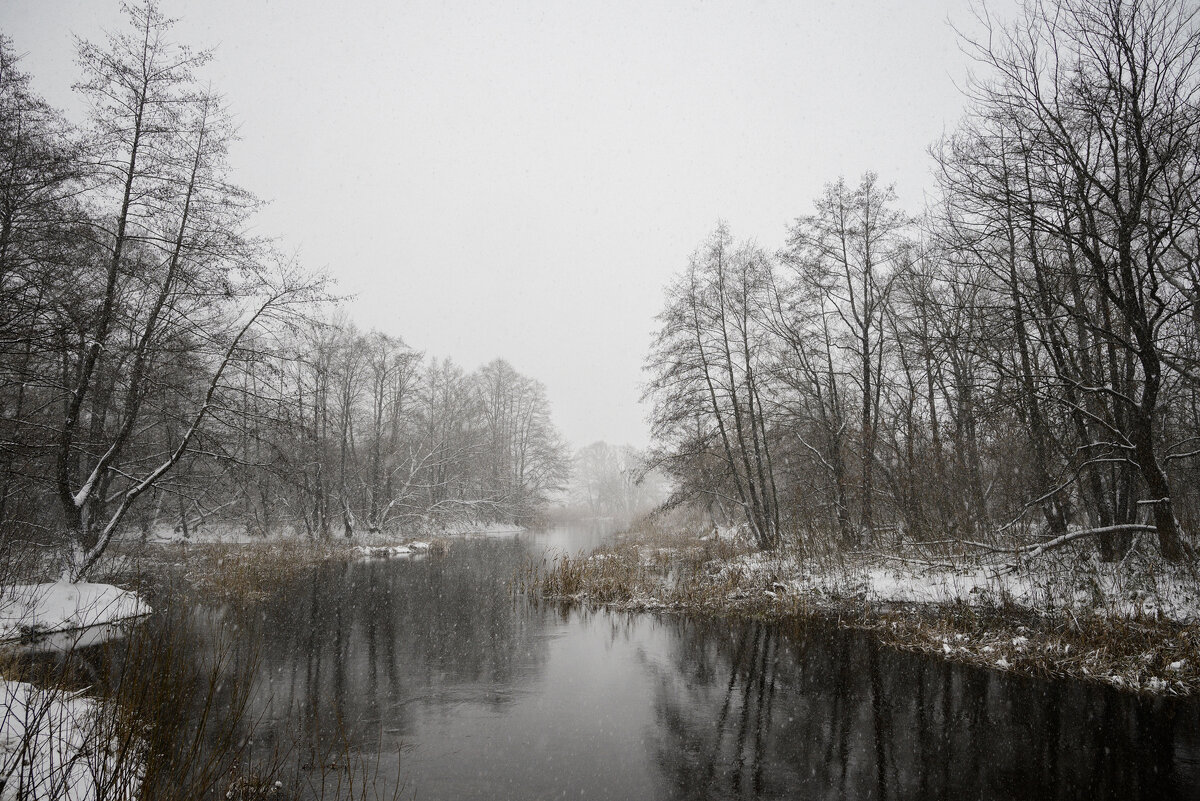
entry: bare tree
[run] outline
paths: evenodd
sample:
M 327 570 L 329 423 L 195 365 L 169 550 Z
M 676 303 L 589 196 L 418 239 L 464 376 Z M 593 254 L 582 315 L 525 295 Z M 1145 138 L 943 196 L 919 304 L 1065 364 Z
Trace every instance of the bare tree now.
M 973 95 L 987 124 L 1019 143 L 1017 171 L 1025 193 L 1016 199 L 1029 239 L 1030 259 L 1041 264 L 1053 256 L 1086 269 L 1097 290 L 1095 301 L 1109 317 L 1109 325 L 1089 327 L 1089 334 L 1104 341 L 1114 354 L 1128 354 L 1130 372 L 1098 388 L 1074 382 L 1075 396 L 1100 391 L 1120 406 L 1121 425 L 1105 425 L 1105 443 L 1138 468 L 1164 556 L 1174 560 L 1184 556 L 1171 485 L 1165 469 L 1159 423 L 1167 370 L 1180 370 L 1192 377 L 1177 355 L 1176 320 L 1190 318 L 1194 299 L 1177 288 L 1187 280 L 1172 249 L 1191 245 L 1180 236 L 1194 219 L 1196 190 L 1200 182 L 1196 145 L 1200 127 L 1200 38 L 1195 9 L 1178 0 L 1107 0 L 1098 4 L 1062 0 L 1026 7 L 1023 17 L 1008 28 L 990 25 L 988 39 L 967 43 L 989 75 L 973 86 Z M 1046 253 L 1032 252 L 1045 237 Z M 1077 410 L 1086 415 L 1086 404 L 1076 403 Z M 1103 443 L 1085 442 L 1090 449 Z
M 836 319 L 839 349 L 854 363 L 846 371 L 859 390 L 860 519 L 863 536 L 869 540 L 875 529 L 875 471 L 880 402 L 886 346 L 884 318 L 895 272 L 896 239 L 906 219 L 892 207 L 896 198 L 890 187 L 880 186 L 876 174 L 867 172 L 854 189 L 841 180 L 827 186 L 824 194 L 816 201 L 815 214 L 799 218 L 790 230 L 784 255 Z
M 764 337 L 766 296 L 772 284 L 769 258 L 751 243 L 735 250 L 731 234 L 722 224 L 693 257 L 684 275 L 668 291 L 667 307 L 659 317 L 661 324 L 646 368 L 653 374 L 647 394 L 655 400 L 653 421 L 655 436 L 675 444 L 678 452 L 667 460 L 670 471 L 680 473 L 698 454 L 714 452 L 721 461 L 723 475 L 732 485 L 733 501 L 741 507 L 750 530 L 761 547 L 772 547 L 779 542 L 780 516 L 771 451 L 771 432 L 763 384 L 770 371 L 763 363 L 768 355 Z

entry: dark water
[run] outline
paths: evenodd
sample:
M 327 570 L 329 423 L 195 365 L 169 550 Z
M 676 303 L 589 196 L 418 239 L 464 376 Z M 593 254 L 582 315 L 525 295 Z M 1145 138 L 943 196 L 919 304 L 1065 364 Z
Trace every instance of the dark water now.
M 257 752 L 288 748 L 304 771 L 336 775 L 347 753 L 361 755 L 374 770 L 382 798 L 401 781 L 401 797 L 423 799 L 727 799 L 738 798 L 871 799 L 1200 798 L 1200 707 L 1194 702 L 1143 699 L 1077 683 L 1037 681 L 888 650 L 862 636 L 824 629 L 710 622 L 565 610 L 512 597 L 508 582 L 528 555 L 552 544 L 593 545 L 600 533 L 564 532 L 456 543 L 444 558 L 327 564 L 248 613 L 212 609 L 207 618 L 259 661 L 243 725 Z

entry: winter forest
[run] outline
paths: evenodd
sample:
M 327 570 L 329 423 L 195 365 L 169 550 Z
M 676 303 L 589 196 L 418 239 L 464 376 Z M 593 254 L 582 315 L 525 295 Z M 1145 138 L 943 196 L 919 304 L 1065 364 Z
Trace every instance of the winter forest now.
M 1195 12 L 1179 4 L 1032 5 L 1024 19 L 968 46 L 984 71 L 969 86 L 967 115 L 959 128 L 931 146 L 938 189 L 920 218 L 904 215 L 887 183 L 874 173 L 831 181 L 773 250 L 718 226 L 670 289 L 649 365 L 659 452 L 688 493 L 725 516 L 742 511 L 760 546 L 771 547 L 786 533 L 853 544 L 909 540 L 983 540 L 994 547 L 1020 544 L 1041 529 L 1061 539 L 1091 536 L 1104 560 L 1121 559 L 1137 536 L 1151 533 L 1165 559 L 1183 560 L 1198 522 L 1200 301 L 1200 177 Z
M 814 8 L 794 3 L 425 3 L 195 3 L 179 0 L 52 6 L 17 0 L 0 28 L 0 799 L 701 798 L 1192 798 L 1200 786 L 1200 114 L 1200 6 L 1192 0 L 1048 0 Z M 954 91 L 941 128 L 912 148 L 904 108 L 939 90 L 918 69 L 931 62 Z M 824 46 L 880 56 L 858 70 L 808 55 Z M 261 197 L 247 177 L 293 188 L 302 177 L 301 198 Z M 866 108 L 860 140 L 837 133 Z
M 3 300 L 2 398 L 4 437 L 0 525 L 9 536 L 67 532 L 82 546 L 80 575 L 124 527 L 149 533 L 151 524 L 167 520 L 186 534 L 190 524 L 218 514 L 262 533 L 284 524 L 316 538 L 370 531 L 435 514 L 509 523 L 529 521 L 566 478 L 569 456 L 550 419 L 543 386 L 499 359 L 469 374 L 448 358 L 425 357 L 391 334 L 358 331 L 352 322 L 330 315 L 334 287 L 246 229 L 258 199 L 235 183 L 223 159 L 233 129 L 219 97 L 193 77 L 209 55 L 169 42 L 167 17 L 152 6 L 131 8 L 128 29 L 103 47 L 85 44 L 80 49 L 81 89 L 91 103 L 91 119 L 72 125 L 32 93 L 11 41 L 0 40 L 4 166 L 0 267 Z

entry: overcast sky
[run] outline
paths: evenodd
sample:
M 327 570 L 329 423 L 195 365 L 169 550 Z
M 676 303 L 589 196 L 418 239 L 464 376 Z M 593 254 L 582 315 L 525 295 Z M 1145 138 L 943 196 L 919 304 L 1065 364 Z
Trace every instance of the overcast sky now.
M 361 327 L 386 330 L 431 355 L 452 357 L 469 370 L 498 356 L 546 384 L 560 430 L 577 447 L 596 440 L 647 445 L 646 411 L 639 403 L 643 360 L 666 283 L 721 218 L 736 234 L 773 249 L 782 242 L 788 221 L 807 212 L 827 181 L 873 169 L 895 186 L 904 206 L 916 212 L 933 184 L 926 147 L 956 122 L 964 105 L 958 89 L 969 67 L 947 22 L 971 23 L 967 0 L 656 2 L 641 0 L 590 2 L 334 2 L 327 0 L 163 0 L 164 11 L 180 19 L 176 38 L 217 52 L 205 74 L 224 95 L 242 127 L 233 158 L 239 183 L 271 202 L 257 224 L 312 267 L 326 269 L 353 298 L 347 312 Z M 0 20 L 43 96 L 78 119 L 73 35 L 99 40 L 103 29 L 123 24 L 117 0 L 4 0 Z

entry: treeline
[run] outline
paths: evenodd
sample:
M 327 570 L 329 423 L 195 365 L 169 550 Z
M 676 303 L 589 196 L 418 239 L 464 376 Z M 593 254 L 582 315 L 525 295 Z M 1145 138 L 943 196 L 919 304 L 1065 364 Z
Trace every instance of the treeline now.
M 280 353 L 261 354 L 256 370 L 243 374 L 240 387 L 229 384 L 221 424 L 205 432 L 212 448 L 193 454 L 176 478 L 139 511 L 141 526 L 168 519 L 185 530 L 191 521 L 229 521 L 261 535 L 287 527 L 315 538 L 411 529 L 415 524 L 534 523 L 571 474 L 569 452 L 552 422 L 544 387 L 499 358 L 469 374 L 449 359 L 427 359 L 397 338 L 377 332 L 360 333 L 350 324 L 305 324 Z M 205 471 L 199 493 L 187 490 L 186 478 Z
M 744 519 L 762 546 L 774 546 L 785 534 L 855 545 L 917 540 L 1019 547 L 1040 534 L 1061 542 L 1094 535 L 1103 559 L 1120 559 L 1137 536 L 1152 535 L 1166 558 L 1183 559 L 1200 517 L 1200 33 L 1195 7 L 1179 0 L 1057 0 L 1027 5 L 1020 18 L 1004 26 L 984 17 L 985 35 L 963 45 L 977 61 L 962 127 L 932 147 L 939 187 L 922 219 L 909 219 L 875 174 L 830 184 L 774 253 L 718 227 L 671 286 L 648 364 L 658 460 L 678 479 L 678 499 L 698 502 L 713 514 Z
M 576 451 L 573 462 L 566 503 L 560 513 L 576 518 L 608 518 L 620 525 L 626 525 L 660 505 L 668 496 L 668 478 L 653 467 L 648 453 L 628 445 L 615 446 L 603 441 L 597 441 Z
M 78 42 L 79 92 L 90 112 L 85 123 L 73 124 L 34 93 L 10 40 L 0 35 L 0 537 L 62 536 L 76 544 L 71 571 L 82 576 L 116 533 L 136 518 L 146 529 L 165 518 L 185 527 L 215 512 L 263 531 L 286 524 L 315 535 L 376 529 L 414 518 L 450 513 L 484 519 L 526 520 L 564 476 L 568 458 L 550 421 L 543 387 L 498 361 L 469 376 L 449 362 L 425 359 L 394 338 L 327 322 L 330 299 L 324 278 L 307 272 L 248 231 L 258 200 L 232 180 L 226 154 L 235 134 L 227 110 L 199 75 L 210 55 L 172 41 L 170 21 L 150 2 L 126 8 L 127 25 L 101 43 Z

